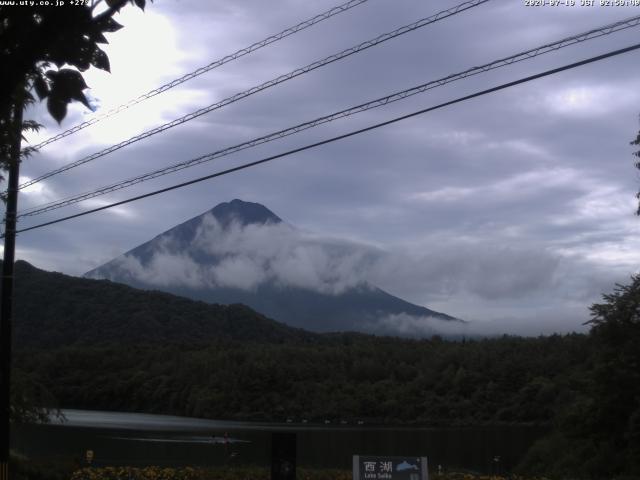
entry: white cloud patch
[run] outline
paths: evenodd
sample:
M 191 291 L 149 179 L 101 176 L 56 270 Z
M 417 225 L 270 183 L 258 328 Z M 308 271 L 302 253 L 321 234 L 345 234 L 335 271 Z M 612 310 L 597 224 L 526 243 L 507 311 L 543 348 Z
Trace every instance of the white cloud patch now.
M 421 252 L 417 246 L 388 252 L 371 266 L 370 277 L 372 282 L 393 291 L 401 290 L 419 292 L 435 297 L 444 295 L 450 297 L 471 295 L 488 300 L 496 301 L 530 296 L 548 288 L 552 282 L 560 260 L 559 256 L 543 250 L 531 247 L 516 247 L 479 241 L 453 240 L 442 242 L 436 238 L 424 240 Z
M 49 187 L 46 182 L 41 182 L 34 184 L 20 190 L 20 210 L 21 210 L 46 203 L 56 199 L 56 194 Z M 23 176 L 19 176 L 19 184 L 22 184 L 32 180 L 32 177 Z
M 223 229 L 213 216 L 208 215 L 204 219 L 195 236 L 194 247 L 208 254 L 224 258 L 216 268 L 217 285 L 231 286 L 256 285 L 263 282 L 271 282 L 284 286 L 293 286 L 330 294 L 338 294 L 365 282 L 369 259 L 367 249 L 343 240 L 322 237 L 298 230 L 284 223 L 262 225 L 258 224 L 242 225 L 235 222 Z M 246 275 L 253 271 L 255 282 L 249 282 Z
M 569 311 L 563 311 L 560 318 L 556 314 L 546 311 L 523 318 L 501 317 L 486 321 L 450 322 L 443 322 L 434 317 L 410 315 L 406 313 L 384 316 L 366 325 L 373 333 L 414 337 L 429 337 L 435 335 L 450 337 L 469 338 L 489 336 L 500 336 L 506 334 L 528 336 L 534 336 L 557 333 L 585 332 L 589 327 L 584 323 L 590 318 L 585 311 L 573 309 Z
M 637 101 L 638 95 L 631 84 L 623 82 L 604 84 L 586 84 L 575 81 L 572 85 L 564 86 L 556 85 L 546 93 L 529 96 L 525 101 L 525 109 L 532 111 L 544 110 L 552 114 L 567 117 L 593 117 L 606 115 L 623 108 L 631 102 Z
M 255 224 L 244 225 L 234 222 L 223 228 L 212 215 L 207 215 L 197 229 L 193 240 L 187 247 L 183 247 L 179 239 L 169 235 L 162 236 L 155 240 L 154 249 L 150 259 L 144 263 L 129 254 L 121 257 L 112 265 L 118 274 L 124 274 L 137 281 L 156 286 L 185 286 L 196 288 L 229 287 L 252 291 L 264 283 L 302 288 L 326 294 L 339 294 L 350 288 L 364 284 L 371 265 L 372 253 L 369 248 L 346 241 L 321 237 L 300 231 L 284 223 L 259 225 Z M 206 263 L 194 260 L 203 257 L 207 259 Z
M 585 115 L 600 114 L 606 112 L 607 107 L 606 103 L 614 97 L 609 89 L 604 87 L 592 88 L 594 87 L 574 87 L 560 90 L 549 95 L 546 100 L 548 108 L 558 113 L 570 115 Z
M 415 316 L 404 313 L 382 316 L 366 325 L 366 327 L 373 333 L 385 335 L 394 335 L 414 337 L 427 337 L 435 335 L 454 336 L 459 336 L 468 335 L 469 327 L 469 323 L 457 322 L 444 322 L 440 319 L 428 316 Z
M 116 272 L 120 273 L 124 272 L 137 281 L 156 286 L 186 286 L 194 288 L 201 288 L 205 283 L 207 277 L 203 273 L 203 269 L 192 260 L 188 255 L 180 254 L 173 254 L 166 252 L 160 252 L 153 256 L 148 264 L 144 265 L 136 258 L 131 255 L 126 255 L 119 257 L 114 261 L 113 266 Z
M 253 290 L 260 284 L 267 280 L 267 275 L 260 265 L 247 256 L 234 256 L 233 257 L 225 258 L 210 271 L 212 275 L 213 285 L 223 287 L 239 288 L 245 290 Z
M 133 206 L 128 205 L 124 206 L 111 207 L 105 211 L 114 216 L 129 220 L 134 219 L 138 217 Z M 100 208 L 110 204 L 111 202 L 103 198 L 94 198 L 83 201 L 83 205 L 89 209 Z
M 414 193 L 408 199 L 432 203 L 445 202 L 454 202 L 479 199 L 493 202 L 497 200 L 503 201 L 517 196 L 530 195 L 539 195 L 542 191 L 574 186 L 583 183 L 580 174 L 577 170 L 569 168 L 549 168 L 545 169 L 536 169 L 517 174 L 481 185 L 460 187 L 448 186 L 433 190 Z

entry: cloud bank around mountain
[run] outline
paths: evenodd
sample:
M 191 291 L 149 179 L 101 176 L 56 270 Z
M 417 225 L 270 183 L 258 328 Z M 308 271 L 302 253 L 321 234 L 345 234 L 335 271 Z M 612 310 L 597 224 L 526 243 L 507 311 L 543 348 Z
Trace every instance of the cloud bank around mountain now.
M 382 317 L 371 323 L 371 330 L 384 334 L 419 332 L 425 335 L 436 333 L 455 335 L 499 334 L 503 333 L 538 334 L 560 331 L 585 330 L 583 324 L 588 318 L 585 302 L 605 289 L 613 274 L 602 271 L 597 282 L 587 275 L 596 267 L 588 261 L 535 247 L 491 244 L 463 239 L 441 241 L 436 236 L 418 245 L 388 249 L 349 240 L 319 235 L 297 229 L 285 223 L 247 224 L 233 222 L 224 229 L 212 214 L 204 217 L 187 249 L 182 247 L 181 240 L 168 233 L 156 239 L 152 256 L 143 262 L 131 255 L 120 256 L 111 263 L 114 279 L 122 275 L 144 284 L 160 287 L 216 288 L 227 287 L 253 291 L 264 284 L 307 289 L 319 293 L 337 295 L 355 287 L 375 285 L 393 293 L 397 289 L 412 294 L 407 300 L 471 321 L 468 325 L 443 326 L 440 320 L 403 314 Z M 529 316 L 514 324 L 508 307 L 517 300 L 519 306 L 528 302 L 532 305 Z M 499 306 L 476 322 L 473 305 Z
M 117 258 L 112 265 L 117 273 L 146 284 L 161 286 L 185 286 L 193 288 L 231 287 L 246 290 L 254 290 L 263 283 L 302 288 L 325 294 L 340 294 L 348 289 L 366 284 L 368 273 L 378 256 L 372 248 L 341 240 L 327 238 L 303 232 L 283 223 L 253 224 L 244 225 L 238 222 L 231 223 L 227 228 L 223 228 L 213 215 L 206 215 L 196 232 L 193 242 L 184 250 L 178 247 L 180 242 L 170 234 L 162 236 L 155 244 L 155 249 L 150 259 L 144 263 L 132 255 L 125 255 Z

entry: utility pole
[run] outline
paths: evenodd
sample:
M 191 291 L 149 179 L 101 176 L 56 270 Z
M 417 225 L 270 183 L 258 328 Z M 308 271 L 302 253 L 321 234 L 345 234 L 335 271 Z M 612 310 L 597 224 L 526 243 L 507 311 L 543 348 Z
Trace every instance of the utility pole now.
M 2 269 L 0 309 L 0 480 L 9 480 L 10 424 L 10 394 L 12 331 L 12 308 L 14 277 L 15 237 L 19 178 L 19 171 L 22 129 L 23 93 L 21 87 L 16 92 L 18 97 L 14 103 L 11 122 L 8 126 L 10 146 L 7 159 L 8 169 L 8 185 L 6 197 L 5 231 L 4 238 L 4 253 Z

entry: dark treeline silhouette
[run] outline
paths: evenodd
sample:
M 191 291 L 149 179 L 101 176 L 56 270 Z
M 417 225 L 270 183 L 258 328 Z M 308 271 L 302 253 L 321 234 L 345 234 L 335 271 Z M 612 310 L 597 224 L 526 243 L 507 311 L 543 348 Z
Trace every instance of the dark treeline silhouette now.
M 590 359 L 586 337 L 578 335 L 532 339 L 506 337 L 482 341 L 448 342 L 437 339 L 417 341 L 337 334 L 318 343 L 290 342 L 285 344 L 250 342 L 216 342 L 206 346 L 191 346 L 183 344 L 85 347 L 70 347 L 37 352 L 25 351 L 16 362 L 26 371 L 36 375 L 64 407 L 167 413 L 209 418 L 283 421 L 287 418 L 315 420 L 339 420 L 437 425 L 462 425 L 508 423 L 529 424 L 547 424 L 568 404 L 576 400 Z

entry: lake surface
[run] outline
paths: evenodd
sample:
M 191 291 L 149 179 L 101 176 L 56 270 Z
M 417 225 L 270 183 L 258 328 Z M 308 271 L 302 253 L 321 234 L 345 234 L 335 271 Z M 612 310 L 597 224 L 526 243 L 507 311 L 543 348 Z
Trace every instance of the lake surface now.
M 506 472 L 515 466 L 534 442 L 546 432 L 543 428 L 530 427 L 417 428 L 413 427 L 387 427 L 360 425 L 319 425 L 292 423 L 285 424 L 219 421 L 160 415 L 74 410 L 62 410 L 67 420 L 62 423 L 55 421 L 47 425 L 15 426 L 12 431 L 12 447 L 34 459 L 63 460 L 76 459 L 80 463 L 88 449 L 94 451 L 94 465 L 163 465 L 168 466 L 197 465 L 207 466 L 233 464 L 268 466 L 270 462 L 271 436 L 273 432 L 291 432 L 297 435 L 298 466 L 306 467 L 351 469 L 352 455 L 427 456 L 431 468 L 441 465 L 447 469 L 465 469 L 483 473 Z

